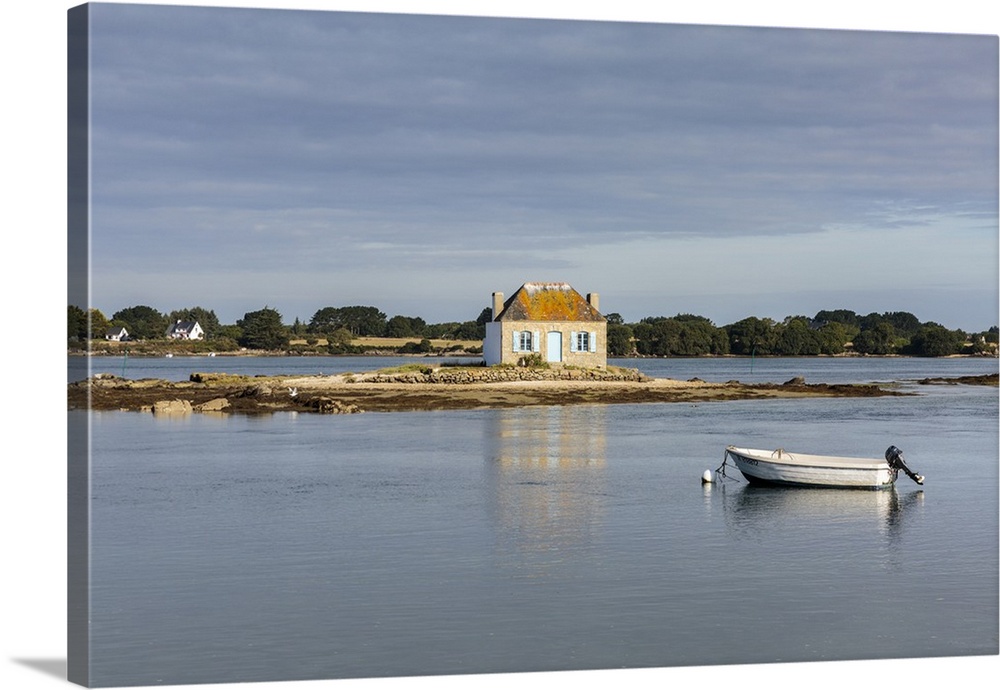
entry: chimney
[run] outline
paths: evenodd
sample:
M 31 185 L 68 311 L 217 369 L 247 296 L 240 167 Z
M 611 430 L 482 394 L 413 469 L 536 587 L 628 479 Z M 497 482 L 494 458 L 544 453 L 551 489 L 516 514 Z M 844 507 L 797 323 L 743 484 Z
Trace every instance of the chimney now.
M 503 309 L 504 297 L 504 293 L 500 292 L 494 292 L 492 295 L 492 319 L 495 321 Z
M 586 297 L 588 303 L 594 310 L 599 312 L 599 293 L 588 293 Z

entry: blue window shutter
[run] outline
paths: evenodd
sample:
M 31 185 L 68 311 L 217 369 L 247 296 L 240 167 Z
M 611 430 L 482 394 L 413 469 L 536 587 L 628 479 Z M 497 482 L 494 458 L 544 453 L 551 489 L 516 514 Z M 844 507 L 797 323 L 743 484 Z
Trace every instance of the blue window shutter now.
M 520 352 L 520 331 L 513 331 L 512 336 L 512 352 Z
M 575 331 L 571 331 L 570 344 L 570 352 L 578 352 L 577 345 L 577 334 Z
M 540 352 L 540 331 L 534 331 L 532 337 L 532 347 L 534 352 Z
M 589 336 L 589 352 L 596 352 L 596 332 L 592 331 Z

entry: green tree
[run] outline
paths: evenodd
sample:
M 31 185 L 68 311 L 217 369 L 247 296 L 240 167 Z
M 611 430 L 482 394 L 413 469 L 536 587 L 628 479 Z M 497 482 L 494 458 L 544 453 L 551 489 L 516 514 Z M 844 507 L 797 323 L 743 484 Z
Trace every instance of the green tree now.
M 385 335 L 387 326 L 386 315 L 375 307 L 367 306 L 349 306 L 347 307 L 324 307 L 315 313 L 309 323 L 307 329 L 310 333 L 329 334 L 341 328 L 346 328 L 356 337 L 361 336 L 376 337 Z
M 418 342 L 410 341 L 401 346 L 398 351 L 402 354 L 419 354 L 431 352 L 432 348 L 430 340 L 425 338 Z
M 892 326 L 887 320 L 871 319 L 863 322 L 862 328 L 853 341 L 854 350 L 860 354 L 883 355 L 892 354 L 895 350 L 895 332 Z
M 633 340 L 633 331 L 630 326 L 623 324 L 617 324 L 609 323 L 607 327 L 607 355 L 612 356 L 623 357 L 632 355 L 634 350 Z
M 821 326 L 817 332 L 820 346 L 820 354 L 833 355 L 844 353 L 846 344 L 853 336 L 849 331 L 847 326 L 838 322 L 829 322 Z
M 646 317 L 640 321 L 640 325 L 644 325 L 648 328 L 636 329 L 637 336 L 641 335 L 643 343 L 642 354 L 657 356 L 668 356 L 680 354 L 681 346 L 681 336 L 682 328 L 680 323 L 675 319 L 664 317 Z
M 656 346 L 657 334 L 656 327 L 646 319 L 643 320 L 631 327 L 635 340 L 634 346 L 637 353 L 641 355 L 648 356 L 653 355 Z
M 729 336 L 726 330 L 723 328 L 713 326 L 714 329 L 712 335 L 712 349 L 711 354 L 718 355 L 726 355 L 730 354 L 730 343 Z
M 112 316 L 112 325 L 123 325 L 133 339 L 148 339 L 163 338 L 169 323 L 167 316 L 146 305 L 139 305 L 115 312 Z
M 493 320 L 492 307 L 487 307 L 482 310 L 476 320 L 476 324 L 483 327 L 483 332 L 485 336 L 485 324 L 490 322 Z
M 881 324 L 888 323 L 891 327 L 891 323 L 887 320 L 883 314 L 873 312 L 861 317 L 860 316 L 858 325 L 860 330 L 871 330 Z M 894 329 L 893 332 L 895 334 Z
M 476 321 L 466 321 L 456 326 L 452 335 L 455 339 L 462 340 L 482 340 L 485 336 L 485 325 L 480 324 Z
M 728 339 L 723 331 L 715 326 L 710 320 L 704 317 L 690 314 L 679 314 L 672 319 L 680 326 L 675 348 L 672 354 L 682 356 L 699 356 L 711 354 L 725 354 L 729 353 Z
M 109 321 L 99 309 L 93 308 L 89 309 L 90 329 L 90 338 L 95 339 L 103 339 L 109 327 Z
M 425 335 L 429 338 L 450 338 L 453 334 L 460 324 L 457 322 L 444 322 L 446 323 L 431 324 L 427 325 L 424 330 Z
M 349 306 L 339 309 L 340 325 L 350 330 L 355 336 L 379 337 L 384 335 L 386 324 L 386 315 L 375 307 L 367 306 Z
M 970 354 L 979 354 L 992 353 L 996 352 L 997 334 L 997 327 L 993 327 L 986 331 L 970 334 L 967 339 L 970 344 L 969 348 L 963 348 L 962 352 Z
M 311 319 L 307 327 L 308 333 L 327 334 L 332 333 L 343 326 L 339 309 L 334 307 L 325 307 L 318 310 Z
M 241 328 L 237 325 L 233 324 L 223 325 L 218 328 L 216 334 L 213 339 L 216 340 L 227 339 L 238 343 L 242 339 L 243 333 Z
M 951 331 L 941 325 L 933 323 L 929 323 L 920 327 L 911 339 L 909 345 L 906 349 L 907 354 L 929 357 L 936 357 L 952 355 L 960 352 L 965 338 L 961 331 Z
M 906 312 L 885 312 L 882 317 L 891 324 L 897 337 L 902 337 L 908 339 L 912 338 L 918 331 L 921 326 L 919 319 L 913 314 Z
M 287 330 L 282 322 L 280 313 L 273 309 L 266 307 L 258 311 L 246 313 L 243 318 L 237 322 L 242 334 L 238 342 L 241 346 L 253 349 L 273 350 L 287 347 L 289 340 Z
M 730 349 L 725 331 L 714 326 L 710 320 L 704 317 L 688 314 L 679 314 L 674 317 L 645 317 L 631 328 L 635 341 L 635 349 L 638 354 L 656 356 L 699 356 L 711 354 L 727 354 Z M 609 325 L 609 339 L 614 327 Z
M 856 328 L 860 326 L 860 318 L 854 311 L 841 309 L 842 310 L 822 310 L 816 314 L 814 321 L 821 323 L 838 323 Z
M 327 334 L 328 345 L 342 347 L 350 344 L 353 338 L 351 333 L 347 329 L 341 328 Z
M 492 307 L 482 309 L 475 321 L 455 322 L 448 322 L 426 326 L 423 333 L 427 338 L 440 338 L 462 340 L 481 340 L 485 339 L 486 324 L 492 321 Z
M 396 315 L 389 319 L 385 328 L 385 335 L 388 337 L 404 337 L 423 336 L 427 325 L 423 319 L 419 317 L 409 317 L 400 315 Z
M 68 312 L 67 336 L 69 340 L 74 341 L 84 340 L 89 337 L 89 326 L 87 314 L 84 310 L 77 306 L 73 305 L 68 305 Z
M 810 321 L 807 317 L 790 317 L 777 331 L 774 354 L 789 356 L 818 355 L 821 350 L 820 340 L 816 332 L 809 327 Z
M 409 318 L 401 315 L 396 315 L 389 319 L 386 326 L 385 333 L 386 337 L 391 337 L 396 338 L 413 336 L 414 334 Z
M 762 319 L 755 317 L 749 317 L 725 327 L 729 336 L 730 350 L 733 354 L 744 355 L 760 355 L 771 354 L 773 349 L 774 329 L 774 322 L 770 319 Z

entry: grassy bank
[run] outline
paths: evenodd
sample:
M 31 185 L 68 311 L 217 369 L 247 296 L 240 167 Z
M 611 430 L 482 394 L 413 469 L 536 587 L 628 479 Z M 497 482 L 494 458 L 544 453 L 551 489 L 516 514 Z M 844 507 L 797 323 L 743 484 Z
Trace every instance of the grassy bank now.
M 275 356 L 290 355 L 305 356 L 348 355 L 463 355 L 474 356 L 482 353 L 482 341 L 439 339 L 397 338 L 381 338 L 367 337 L 353 339 L 346 343 L 331 343 L 325 338 L 296 338 L 291 340 L 286 348 L 275 350 L 253 350 L 241 347 L 233 340 L 226 338 L 202 341 L 155 339 L 120 342 L 104 340 L 92 340 L 89 344 L 90 355 L 122 356 L 127 352 L 129 356 L 164 356 L 169 354 L 180 356 L 213 355 L 230 356 Z M 71 343 L 68 349 L 69 354 L 86 354 L 88 346 L 81 343 Z

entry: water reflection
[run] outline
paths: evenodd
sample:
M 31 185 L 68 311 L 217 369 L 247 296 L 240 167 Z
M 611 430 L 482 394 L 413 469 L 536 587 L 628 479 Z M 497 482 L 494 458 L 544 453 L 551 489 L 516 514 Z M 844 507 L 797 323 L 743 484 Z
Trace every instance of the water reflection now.
M 593 534 L 599 529 L 605 514 L 606 450 L 606 408 L 602 406 L 582 406 L 562 407 L 546 407 L 499 410 L 491 417 L 486 429 L 488 488 L 498 555 L 502 563 L 513 565 L 519 574 L 530 577 L 546 577 L 579 550 L 591 547 Z
M 870 525 L 892 545 L 901 539 L 907 518 L 924 504 L 924 492 L 920 490 L 900 494 L 895 487 L 877 491 L 813 488 L 790 488 L 743 485 L 739 487 L 720 487 L 726 525 L 734 535 L 758 538 L 766 532 L 791 528 L 813 528 L 834 530 L 852 525 Z

